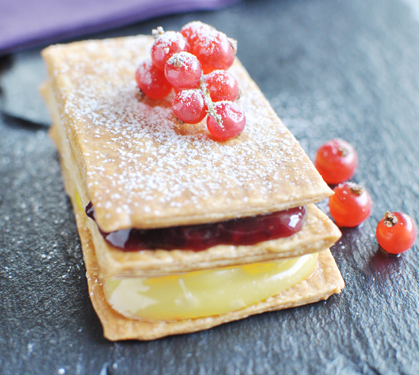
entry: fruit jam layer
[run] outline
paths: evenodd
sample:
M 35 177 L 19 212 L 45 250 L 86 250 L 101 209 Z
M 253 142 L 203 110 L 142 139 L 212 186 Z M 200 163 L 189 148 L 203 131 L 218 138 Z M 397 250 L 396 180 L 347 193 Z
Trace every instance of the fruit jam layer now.
M 172 250 L 184 250 L 201 251 L 219 245 L 253 245 L 265 241 L 291 236 L 302 228 L 306 214 L 306 207 L 304 206 L 264 215 L 229 220 L 215 223 L 144 230 L 138 229 L 126 229 L 108 233 L 101 231 L 104 238 L 109 244 L 124 251 L 153 250 L 157 249 Z M 90 202 L 85 209 L 87 216 L 95 220 L 94 206 Z

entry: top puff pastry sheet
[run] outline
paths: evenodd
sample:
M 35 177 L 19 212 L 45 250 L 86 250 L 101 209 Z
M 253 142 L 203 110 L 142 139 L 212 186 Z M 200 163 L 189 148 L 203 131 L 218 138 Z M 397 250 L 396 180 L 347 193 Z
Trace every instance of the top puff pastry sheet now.
M 129 228 L 152 228 L 205 223 L 277 211 L 319 201 L 329 196 L 332 192 L 322 179 L 297 141 L 281 122 L 261 92 L 237 59 L 230 71 L 238 80 L 242 95 L 237 103 L 246 111 L 247 125 L 240 136 L 221 144 L 211 139 L 204 122 L 197 125 L 181 125 L 175 119 L 170 106 L 172 95 L 163 100 L 152 100 L 141 94 L 135 85 L 134 72 L 140 61 L 148 56 L 153 39 L 147 35 L 99 41 L 87 41 L 49 47 L 42 52 L 47 65 L 53 94 L 89 200 L 94 204 L 98 227 L 107 232 Z

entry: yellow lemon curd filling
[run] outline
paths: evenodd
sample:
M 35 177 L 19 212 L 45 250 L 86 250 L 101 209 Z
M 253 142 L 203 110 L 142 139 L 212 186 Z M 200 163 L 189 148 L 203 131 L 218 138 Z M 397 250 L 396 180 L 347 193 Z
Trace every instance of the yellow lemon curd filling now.
M 207 317 L 232 312 L 267 299 L 297 284 L 310 276 L 316 265 L 318 253 L 289 259 L 216 269 L 150 278 L 134 277 L 119 278 L 115 277 L 103 279 L 103 288 L 106 299 L 113 309 L 127 317 L 149 321 L 171 321 L 202 317 Z
M 76 204 L 78 208 L 81 212 L 84 212 L 85 210 L 83 206 L 81 198 L 77 190 L 75 190 L 74 196 Z

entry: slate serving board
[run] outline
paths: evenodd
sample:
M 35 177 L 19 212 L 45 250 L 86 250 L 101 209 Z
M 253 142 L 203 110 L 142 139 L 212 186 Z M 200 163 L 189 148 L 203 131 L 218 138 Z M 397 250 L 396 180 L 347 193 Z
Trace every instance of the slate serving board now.
M 281 117 L 311 157 L 323 141 L 340 136 L 352 143 L 359 152 L 360 166 L 354 179 L 368 188 L 374 201 L 372 217 L 359 228 L 343 230 L 343 237 L 332 250 L 347 285 L 341 295 L 331 297 L 328 301 L 289 310 L 264 314 L 197 333 L 166 338 L 150 342 L 108 342 L 103 337 L 100 323 L 93 310 L 88 296 L 80 245 L 70 204 L 64 192 L 57 154 L 47 134 L 48 119 L 34 86 L 46 76 L 37 48 L 0 58 L 2 116 L 0 125 L 0 374 L 285 374 L 419 374 L 419 246 L 399 257 L 387 257 L 380 252 L 375 237 L 375 226 L 386 210 L 403 210 L 419 222 L 419 25 L 414 6 L 417 0 L 356 0 L 350 1 L 318 0 L 246 1 L 222 11 L 178 15 L 156 19 L 113 31 L 89 36 L 99 38 L 148 32 L 157 25 L 176 30 L 189 20 L 198 19 L 210 23 L 239 40 L 239 57 Z M 327 203 L 319 205 L 327 211 Z

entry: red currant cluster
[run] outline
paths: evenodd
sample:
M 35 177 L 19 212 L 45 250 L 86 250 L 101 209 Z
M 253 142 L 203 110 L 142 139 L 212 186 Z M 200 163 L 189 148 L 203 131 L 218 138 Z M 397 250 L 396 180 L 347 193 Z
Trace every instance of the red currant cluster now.
M 372 205 L 372 201 L 366 189 L 352 182 L 345 182 L 353 176 L 358 165 L 358 157 L 355 148 L 347 142 L 341 139 L 333 139 L 323 144 L 317 151 L 315 162 L 315 166 L 326 182 L 333 185 L 340 184 L 334 188 L 334 194 L 329 200 L 329 205 L 330 213 L 338 226 L 345 227 L 355 227 L 359 225 L 370 216 Z M 395 212 L 386 212 L 383 219 L 377 224 L 376 233 L 377 241 L 385 252 L 395 254 L 399 254 L 407 250 L 413 246 L 417 236 L 417 229 L 415 224 L 411 217 L 403 213 Z
M 155 41 L 151 49 L 151 57 L 141 62 L 136 71 L 135 76 L 139 88 L 149 97 L 155 99 L 161 99 L 167 96 L 174 87 L 175 93 L 172 103 L 173 112 L 179 121 L 191 124 L 196 124 L 202 121 L 207 116 L 207 129 L 216 141 L 225 141 L 239 135 L 245 127 L 246 119 L 244 112 L 234 101 L 239 98 L 239 89 L 235 77 L 226 71 L 233 63 L 235 56 L 237 44 L 235 40 L 231 39 L 211 26 L 198 21 L 194 21 L 185 25 L 180 32 L 169 31 L 165 32 L 161 26 L 152 31 Z

